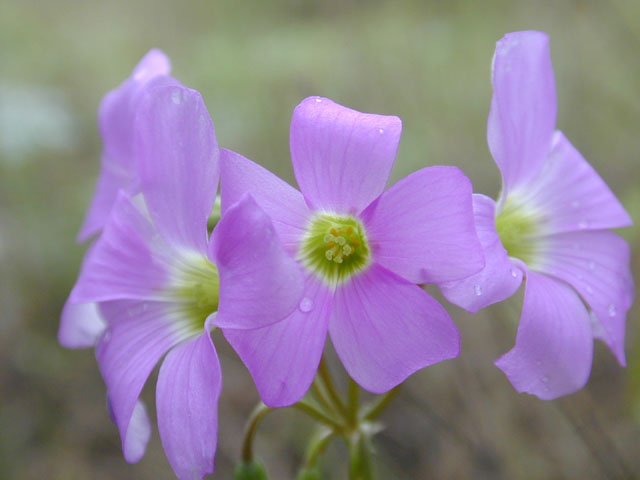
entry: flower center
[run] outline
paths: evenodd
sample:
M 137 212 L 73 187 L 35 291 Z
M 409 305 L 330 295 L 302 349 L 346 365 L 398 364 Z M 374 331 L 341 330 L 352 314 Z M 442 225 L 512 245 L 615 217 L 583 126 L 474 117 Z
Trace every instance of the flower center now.
M 193 257 L 186 258 L 179 265 L 179 269 L 170 290 L 171 295 L 179 305 L 180 313 L 188 323 L 188 327 L 200 332 L 207 317 L 217 311 L 219 299 L 219 276 L 217 267 L 204 257 Z
M 305 266 L 331 285 L 341 284 L 355 274 L 365 269 L 371 261 L 370 251 L 364 227 L 359 220 L 349 215 L 323 214 L 315 215 L 310 222 L 300 247 L 298 258 Z
M 507 197 L 502 208 L 496 217 L 496 229 L 501 241 L 509 256 L 519 259 L 530 265 L 534 261 L 538 248 L 538 242 L 536 237 L 539 233 L 540 217 L 540 213 L 525 206 L 523 203 L 519 202 L 512 197 Z

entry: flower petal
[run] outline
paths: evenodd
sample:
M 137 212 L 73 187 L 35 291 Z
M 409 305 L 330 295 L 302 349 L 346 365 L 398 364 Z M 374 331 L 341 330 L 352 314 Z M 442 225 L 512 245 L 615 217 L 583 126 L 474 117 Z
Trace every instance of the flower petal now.
M 109 92 L 102 101 L 99 110 L 99 124 L 101 136 L 103 140 L 105 154 L 109 161 L 129 171 L 134 162 L 135 156 L 135 143 L 134 124 L 140 93 L 149 82 L 160 76 L 168 75 L 170 71 L 170 62 L 164 53 L 159 50 L 153 49 L 146 54 L 136 67 L 130 77 L 125 80 L 119 87 Z
M 435 283 L 460 279 L 479 271 L 484 265 L 482 249 L 475 231 L 472 204 L 472 184 L 461 171 L 454 167 L 431 167 L 422 169 L 408 176 L 386 191 L 362 213 L 373 252 L 374 261 L 391 271 L 413 283 Z
M 544 400 L 552 399 L 575 392 L 585 385 L 591 369 L 593 346 L 589 316 L 588 312 L 577 294 L 569 285 L 544 275 L 528 272 L 526 282 L 523 309 L 514 348 L 494 363 L 503 371 L 517 391 L 535 395 Z
M 419 287 L 400 278 L 375 263 L 362 274 L 353 277 L 350 282 L 340 287 L 336 292 L 332 308 L 329 329 L 332 341 L 337 353 L 351 377 L 365 389 L 374 393 L 383 393 L 398 385 L 417 370 L 440 361 L 456 357 L 459 352 L 459 333 L 445 309 L 426 292 Z
M 497 234 L 495 223 L 495 201 L 481 194 L 473 194 L 473 205 L 477 235 L 484 250 L 485 266 L 481 271 L 462 280 L 449 282 L 439 285 L 442 293 L 449 301 L 473 313 L 487 306 L 504 300 L 514 294 L 521 284 L 523 276 L 522 270 L 511 262 Z
M 518 201 L 533 207 L 544 215 L 542 219 L 544 231 L 551 234 L 569 231 L 623 227 L 632 225 L 632 220 L 615 196 L 602 179 L 560 131 L 554 133 L 552 149 L 542 168 L 540 174 L 517 192 Z
M 563 280 L 573 286 L 595 313 L 594 336 L 605 341 L 616 357 L 621 365 L 625 365 L 624 343 L 626 314 L 633 300 L 634 288 L 630 267 L 630 250 L 626 241 L 613 232 L 605 231 L 587 231 L 559 234 L 545 238 L 538 262 L 533 268 Z
M 114 163 L 108 161 L 103 155 L 101 170 L 96 185 L 95 192 L 88 211 L 85 217 L 84 222 L 77 236 L 77 242 L 83 242 L 102 229 L 116 200 L 119 189 L 127 189 L 130 184 L 130 173 Z
M 219 174 L 219 152 L 213 124 L 201 96 L 197 91 L 175 85 L 155 88 L 147 94 L 141 105 L 136 124 L 138 134 L 137 145 L 141 186 L 149 212 L 162 236 L 173 245 L 186 247 L 202 253 L 206 252 L 207 234 L 207 221 L 214 204 Z
M 138 424 L 130 425 L 135 406 L 141 391 L 150 373 L 161 357 L 174 345 L 185 339 L 179 328 L 180 322 L 170 304 L 158 302 L 114 301 L 100 304 L 100 310 L 109 326 L 96 347 L 96 356 L 99 367 L 107 387 L 107 392 L 113 418 L 120 431 L 125 459 L 129 462 L 137 462 L 142 455 L 138 442 L 127 439 L 130 435 L 139 436 Z
M 199 337 L 183 343 L 170 351 L 163 363 L 159 373 L 156 392 L 156 401 L 159 432 L 166 455 L 177 477 L 181 480 L 202 479 L 205 475 L 214 471 L 214 460 L 217 443 L 217 417 L 218 401 L 222 385 L 222 374 L 219 361 L 208 331 L 204 331 Z
M 309 97 L 294 109 L 290 132 L 290 144 L 293 167 L 298 184 L 309 206 L 314 209 L 322 209 L 340 213 L 357 214 L 382 193 L 389 176 L 395 157 L 402 128 L 401 121 L 398 117 L 362 113 L 337 104 L 326 98 Z
M 107 325 L 101 316 L 95 303 L 87 303 L 75 304 L 67 300 L 62 310 L 60 325 L 58 332 L 58 340 L 61 345 L 67 348 L 86 348 L 94 346 Z
M 71 300 L 75 303 L 84 303 L 128 298 L 139 299 L 157 299 L 161 288 L 167 281 L 172 251 L 158 236 L 154 228 L 124 193 L 120 192 L 105 229 L 87 255 L 78 280 L 71 295 Z
M 91 236 L 101 230 L 108 219 L 108 215 L 115 201 L 119 189 L 125 189 L 132 195 L 137 193 L 138 184 L 136 166 L 134 122 L 140 101 L 145 91 L 152 86 L 178 83 L 175 79 L 169 77 L 170 66 L 168 58 L 160 50 L 151 50 L 140 62 L 131 75 L 117 88 L 108 93 L 101 102 L 98 119 L 104 147 L 101 163 L 101 170 L 97 181 L 95 194 L 77 238 L 78 243 L 85 241 Z
M 125 456 L 130 463 L 135 463 L 140 460 L 146 451 L 146 447 L 151 437 L 152 429 L 144 402 L 138 400 L 135 405 L 133 410 L 124 441 L 123 451 L 125 452 Z
M 222 332 L 248 368 L 255 382 L 263 402 L 270 407 L 282 407 L 296 403 L 305 395 L 314 378 L 322 353 L 325 342 L 331 301 L 331 292 L 315 277 L 309 276 L 305 283 L 305 292 L 298 309 L 282 321 L 265 328 L 252 330 L 240 330 L 226 329 Z
M 217 266 L 220 274 L 219 306 L 214 325 L 223 328 L 260 328 L 281 320 L 297 307 L 303 292 L 303 277 L 299 265 L 284 249 L 270 219 L 256 203 L 250 194 L 245 194 L 239 202 L 228 208 L 215 228 L 210 246 L 210 257 Z
M 487 134 L 490 151 L 502 174 L 503 182 L 503 198 L 515 188 L 533 178 L 538 172 L 549 151 L 556 120 L 556 92 L 547 35 L 541 32 L 526 31 L 507 34 L 497 44 L 493 60 L 492 84 L 494 90 L 488 122 L 488 130 Z
M 271 219 L 274 227 L 284 244 L 286 249 L 293 255 L 297 254 L 298 244 L 305 231 L 306 226 L 311 213 L 305 202 L 301 193 L 266 169 L 246 158 L 234 152 L 222 148 L 221 153 L 221 196 L 223 213 L 232 205 L 237 202 L 248 192 Z

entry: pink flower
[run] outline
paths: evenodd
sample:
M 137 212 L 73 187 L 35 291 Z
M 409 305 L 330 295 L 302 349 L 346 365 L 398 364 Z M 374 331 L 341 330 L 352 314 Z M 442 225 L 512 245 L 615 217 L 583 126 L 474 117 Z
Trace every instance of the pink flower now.
M 391 389 L 420 368 L 459 355 L 459 333 L 444 308 L 416 284 L 444 282 L 468 276 L 483 267 L 482 252 L 473 225 L 470 181 L 455 167 L 429 167 L 416 172 L 384 191 L 394 160 L 401 132 L 401 120 L 396 117 L 365 114 L 340 106 L 327 99 L 315 97 L 304 100 L 294 111 L 291 126 L 290 145 L 294 171 L 301 193 L 256 164 L 235 153 L 222 150 L 221 167 L 222 212 L 248 192 L 272 219 L 275 229 L 304 274 L 304 295 L 297 310 L 276 325 L 251 331 L 224 330 L 224 334 L 248 366 L 264 402 L 272 407 L 293 404 L 305 394 L 313 379 L 329 332 L 334 346 L 349 375 L 365 389 L 378 393 Z
M 526 280 L 523 310 L 514 348 L 495 362 L 503 370 L 517 391 L 531 393 L 543 399 L 552 399 L 578 390 L 584 386 L 590 373 L 594 337 L 604 340 L 621 364 L 625 365 L 624 350 L 625 315 L 632 302 L 633 284 L 629 267 L 629 247 L 623 239 L 606 229 L 631 225 L 631 219 L 604 182 L 560 131 L 556 131 L 556 95 L 547 36 L 539 32 L 528 31 L 508 34 L 498 42 L 493 62 L 493 83 L 494 91 L 488 123 L 488 141 L 491 152 L 502 174 L 503 188 L 497 203 L 483 195 L 474 195 L 474 209 L 478 234 L 485 250 L 486 266 L 482 271 L 464 280 L 443 286 L 442 291 L 448 299 L 472 312 L 510 297 L 519 287 L 524 275 Z
M 297 307 L 302 291 L 300 270 L 283 248 L 269 219 L 248 194 L 229 207 L 209 238 L 207 221 L 215 201 L 219 174 L 219 152 L 213 125 L 199 93 L 174 83 L 149 89 L 139 108 L 136 125 L 135 172 L 141 194 L 134 197 L 120 190 L 102 233 L 90 250 L 69 301 L 70 305 L 97 303 L 107 326 L 96 347 L 96 358 L 105 381 L 112 416 L 120 431 L 124 456 L 128 462 L 138 461 L 143 455 L 150 433 L 150 425 L 139 395 L 152 369 L 163 358 L 156 389 L 156 404 L 160 436 L 169 461 L 179 479 L 193 480 L 213 471 L 217 439 L 217 407 L 222 377 L 217 355 L 209 331 L 217 327 L 244 329 L 263 327 L 280 320 Z

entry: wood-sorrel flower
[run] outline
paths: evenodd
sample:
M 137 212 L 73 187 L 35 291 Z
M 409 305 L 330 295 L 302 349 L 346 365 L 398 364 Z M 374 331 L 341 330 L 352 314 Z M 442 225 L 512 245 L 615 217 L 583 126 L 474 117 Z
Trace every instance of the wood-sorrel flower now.
M 136 140 L 135 157 L 141 194 L 133 198 L 121 189 L 102 233 L 89 252 L 70 298 L 71 305 L 96 302 L 108 326 L 96 348 L 97 361 L 106 384 L 110 409 L 121 435 L 124 455 L 129 462 L 140 460 L 150 435 L 150 426 L 139 395 L 152 369 L 165 354 L 156 387 L 156 404 L 160 436 L 169 462 L 181 480 L 200 478 L 213 471 L 217 437 L 217 406 L 221 385 L 220 365 L 209 333 L 215 327 L 242 329 L 264 327 L 281 319 L 297 308 L 302 292 L 300 268 L 286 253 L 268 217 L 248 194 L 228 208 L 209 238 L 207 221 L 215 200 L 219 174 L 219 153 L 213 125 L 199 93 L 173 83 L 149 89 L 139 108 L 135 128 Z
M 136 195 L 140 189 L 135 151 L 134 121 L 141 101 L 148 89 L 154 86 L 178 84 L 176 80 L 169 76 L 170 62 L 164 53 L 154 48 L 144 56 L 127 79 L 115 89 L 107 93 L 101 103 L 98 116 L 98 123 L 103 143 L 100 173 L 97 180 L 94 195 L 77 238 L 78 241 L 85 241 L 102 230 L 116 201 L 119 191 L 123 190 L 130 195 Z M 104 322 L 94 303 L 78 304 L 67 301 L 63 309 L 58 337 L 60 343 L 69 348 L 84 348 L 93 346 L 104 330 Z
M 384 191 L 400 139 L 401 121 L 397 117 L 365 114 L 340 106 L 328 99 L 315 97 L 304 100 L 293 112 L 290 140 L 292 163 L 301 193 L 261 167 L 235 153 L 221 150 L 221 190 L 223 211 L 249 191 L 269 216 L 291 256 L 296 258 L 304 273 L 304 295 L 297 310 L 281 323 L 265 328 L 244 332 L 228 329 L 222 330 L 250 370 L 265 404 L 282 407 L 300 400 L 313 380 L 329 330 L 333 344 L 349 375 L 364 388 L 375 393 L 386 392 L 420 368 L 459 355 L 459 333 L 444 308 L 416 284 L 443 282 L 466 277 L 483 267 L 482 250 L 474 230 L 470 181 L 455 167 L 429 167 L 416 172 Z
M 529 31 L 508 34 L 498 42 L 493 62 L 493 96 L 488 123 L 488 141 L 491 152 L 501 172 L 503 187 L 498 203 L 483 195 L 474 195 L 474 209 L 478 234 L 485 250 L 486 266 L 482 271 L 464 280 L 440 287 L 448 299 L 472 312 L 512 296 L 526 276 L 523 310 L 514 348 L 495 362 L 503 370 L 517 391 L 531 393 L 543 399 L 551 399 L 579 390 L 587 381 L 592 365 L 593 337 L 603 339 L 623 366 L 625 315 L 632 302 L 633 286 L 629 265 L 629 247 L 623 239 L 606 229 L 631 225 L 631 220 L 610 189 L 561 132 L 555 131 L 556 113 L 556 93 L 547 37 L 544 33 Z

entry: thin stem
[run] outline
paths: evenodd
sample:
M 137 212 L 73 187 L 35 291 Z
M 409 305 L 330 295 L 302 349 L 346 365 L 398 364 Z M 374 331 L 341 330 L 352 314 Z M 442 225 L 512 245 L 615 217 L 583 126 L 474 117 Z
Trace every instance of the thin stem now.
M 331 413 L 336 414 L 335 407 L 332 405 L 330 400 L 327 396 L 326 390 L 324 388 L 317 378 L 315 378 L 311 386 L 310 392 L 315 400 L 326 410 Z
M 316 466 L 319 455 L 323 453 L 329 443 L 337 433 L 334 430 L 326 427 L 321 427 L 314 436 L 310 442 L 306 452 L 305 458 L 304 469 L 311 469 Z
M 373 420 L 379 416 L 386 408 L 389 404 L 397 395 L 400 389 L 400 384 L 379 398 L 374 402 L 365 410 L 363 418 L 366 420 Z
M 250 415 L 246 425 L 242 447 L 242 461 L 247 463 L 253 461 L 253 440 L 259 423 L 266 414 L 273 410 L 260 401 Z
M 315 419 L 331 427 L 335 430 L 338 431 L 342 430 L 342 426 L 332 418 L 320 409 L 314 405 L 308 402 L 303 399 L 297 403 L 292 406 L 296 408 Z
M 318 373 L 320 378 L 323 382 L 332 403 L 340 415 L 345 419 L 349 419 L 348 413 L 337 389 L 334 384 L 324 356 L 323 356 L 319 364 Z
M 352 426 L 356 426 L 358 421 L 359 399 L 359 386 L 353 379 L 349 378 L 348 402 L 348 406 L 349 420 Z

